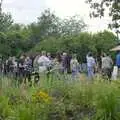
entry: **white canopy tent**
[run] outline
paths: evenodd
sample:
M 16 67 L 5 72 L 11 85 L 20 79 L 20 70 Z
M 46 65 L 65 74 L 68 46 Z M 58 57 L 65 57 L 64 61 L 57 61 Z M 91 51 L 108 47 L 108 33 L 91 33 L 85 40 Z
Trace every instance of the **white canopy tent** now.
M 119 45 L 113 48 L 109 50 L 111 51 L 120 51 L 120 45 Z

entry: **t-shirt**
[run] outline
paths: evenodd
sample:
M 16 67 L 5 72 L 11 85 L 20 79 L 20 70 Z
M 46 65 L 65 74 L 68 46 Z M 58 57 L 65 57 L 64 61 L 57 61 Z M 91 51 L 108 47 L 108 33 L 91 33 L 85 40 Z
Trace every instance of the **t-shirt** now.
M 76 59 L 72 59 L 70 63 L 71 69 L 72 70 L 77 70 L 79 66 L 78 60 Z
M 41 66 L 48 66 L 52 63 L 51 62 L 49 58 L 45 56 L 41 56 L 38 60 L 38 64 Z
M 33 60 L 29 59 L 24 62 L 25 70 L 31 72 L 32 72 L 32 61 Z
M 112 63 L 113 65 L 112 59 L 109 57 L 103 57 L 102 60 L 102 69 L 107 68 L 112 68 Z
M 87 56 L 87 66 L 90 67 L 94 67 L 95 65 L 95 60 L 92 56 L 90 57 Z

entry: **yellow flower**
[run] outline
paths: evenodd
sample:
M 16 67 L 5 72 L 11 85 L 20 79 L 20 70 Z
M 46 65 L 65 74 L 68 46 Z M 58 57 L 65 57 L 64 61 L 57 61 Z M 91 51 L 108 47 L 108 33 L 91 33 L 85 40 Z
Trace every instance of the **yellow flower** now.
M 50 102 L 52 99 L 48 94 L 42 91 L 39 92 L 34 95 L 33 94 L 33 99 L 36 100 L 40 101 L 41 100 L 42 100 L 47 103 L 51 103 Z

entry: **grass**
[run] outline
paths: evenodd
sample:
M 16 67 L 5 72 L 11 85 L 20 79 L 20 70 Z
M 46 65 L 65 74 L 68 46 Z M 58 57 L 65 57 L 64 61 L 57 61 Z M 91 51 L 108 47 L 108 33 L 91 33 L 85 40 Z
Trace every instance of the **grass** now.
M 73 81 L 69 82 L 64 80 L 60 80 L 56 78 L 50 80 L 50 83 L 47 79 L 42 79 L 39 85 L 30 87 L 27 85 L 22 84 L 20 87 L 15 87 L 14 84 L 13 80 L 6 78 L 1 79 L 1 83 L 2 83 L 0 91 L 0 119 L 5 120 L 120 120 L 120 81 L 114 81 L 111 83 L 105 82 L 100 79 L 100 78 L 96 80 L 92 83 L 87 81 L 85 78 L 80 81 Z

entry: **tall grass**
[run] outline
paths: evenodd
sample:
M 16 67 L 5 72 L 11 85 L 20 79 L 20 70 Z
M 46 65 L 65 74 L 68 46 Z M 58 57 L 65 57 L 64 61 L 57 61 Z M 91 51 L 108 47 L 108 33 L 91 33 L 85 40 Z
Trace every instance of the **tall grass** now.
M 29 87 L 29 85 L 25 85 L 23 84 L 18 87 L 15 87 L 14 84 L 15 81 L 7 78 L 2 79 L 2 84 L 0 94 L 0 119 L 8 120 L 120 120 L 120 82 L 118 81 L 113 81 L 112 83 L 104 82 L 99 82 L 99 80 L 95 80 L 93 83 L 85 81 L 67 81 L 60 79 L 62 80 L 55 78 L 49 79 L 49 80 L 42 78 L 39 84 L 35 86 Z M 50 97 L 50 100 L 46 98 L 46 96 Z M 44 96 L 41 97 L 40 91 Z M 34 97 L 35 101 L 33 99 Z

